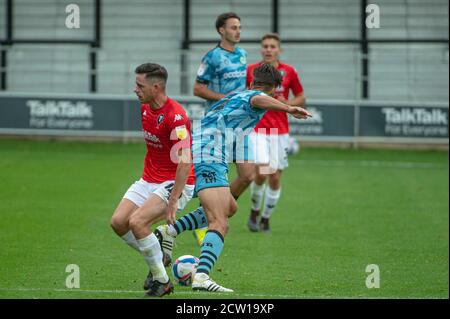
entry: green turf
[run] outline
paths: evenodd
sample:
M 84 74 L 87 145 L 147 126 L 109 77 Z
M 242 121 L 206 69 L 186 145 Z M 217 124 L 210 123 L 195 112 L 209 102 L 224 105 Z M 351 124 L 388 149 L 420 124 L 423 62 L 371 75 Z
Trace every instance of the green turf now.
M 236 291 L 231 295 L 192 293 L 189 288 L 176 287 L 176 293 L 167 298 L 412 298 L 448 298 L 449 259 L 448 152 L 315 149 L 308 147 L 290 159 L 290 166 L 284 174 L 282 197 L 272 217 L 272 234 L 249 233 L 246 223 L 250 205 L 248 192 L 240 198 L 238 214 L 230 220 L 230 231 L 225 241 L 225 248 L 211 275 L 216 281 Z M 144 260 L 114 235 L 109 225 L 110 216 L 129 185 L 140 176 L 145 148 L 143 144 L 48 142 L 0 140 L 0 298 L 142 298 L 141 286 L 147 270 Z M 174 253 L 175 257 L 184 254 L 200 255 L 191 232 L 179 237 Z M 78 264 L 81 272 L 81 289 L 68 290 L 65 286 L 67 264 Z M 377 264 L 380 268 L 380 289 L 368 289 L 365 285 L 368 264 Z M 194 199 L 187 208 L 194 208 L 198 202 Z

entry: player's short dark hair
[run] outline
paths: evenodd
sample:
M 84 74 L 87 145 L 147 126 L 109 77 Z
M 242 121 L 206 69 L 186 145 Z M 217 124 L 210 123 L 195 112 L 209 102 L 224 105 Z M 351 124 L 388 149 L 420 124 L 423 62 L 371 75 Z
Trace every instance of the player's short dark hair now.
M 236 13 L 232 12 L 228 12 L 219 15 L 216 20 L 216 24 L 215 24 L 217 32 L 220 33 L 219 30 L 219 29 L 225 25 L 227 20 L 231 18 L 235 18 L 239 20 L 240 21 L 241 19 Z
M 280 47 L 281 45 L 281 41 L 280 36 L 276 33 L 268 33 L 262 36 L 264 37 L 261 38 L 261 42 L 267 39 L 273 39 L 277 41 Z
M 162 66 L 158 64 L 154 63 L 144 63 L 135 68 L 135 73 L 138 74 L 145 74 L 145 78 L 148 80 L 156 79 L 161 80 L 164 84 L 165 85 L 167 81 L 168 75 L 167 70 Z
M 279 86 L 282 82 L 283 77 L 281 73 L 272 65 L 267 63 L 264 63 L 254 69 L 253 74 L 253 85 L 255 86 L 262 87 L 266 89 L 271 89 Z

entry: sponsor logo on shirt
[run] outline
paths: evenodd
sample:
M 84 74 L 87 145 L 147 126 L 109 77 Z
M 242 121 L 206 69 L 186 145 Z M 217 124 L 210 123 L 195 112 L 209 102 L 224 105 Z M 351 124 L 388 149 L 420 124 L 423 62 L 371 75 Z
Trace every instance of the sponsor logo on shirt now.
M 156 143 L 160 143 L 160 139 L 155 135 L 151 133 L 144 130 L 143 129 L 144 137 L 145 139 L 152 142 Z
M 211 183 L 215 183 L 217 180 L 216 172 L 214 171 L 204 171 L 206 172 L 202 172 L 201 175 L 205 182 L 209 184 Z
M 237 78 L 246 77 L 246 72 L 245 70 L 243 71 L 236 71 L 224 73 L 223 78 L 226 79 Z

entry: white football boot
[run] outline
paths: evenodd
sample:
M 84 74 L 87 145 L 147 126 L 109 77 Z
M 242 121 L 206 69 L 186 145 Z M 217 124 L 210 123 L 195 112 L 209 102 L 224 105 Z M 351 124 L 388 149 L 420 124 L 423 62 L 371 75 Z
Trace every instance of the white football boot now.
M 232 290 L 219 285 L 212 280 L 207 274 L 203 273 L 196 273 L 193 280 L 192 285 L 192 289 L 195 291 L 219 292 L 224 293 L 229 293 L 234 291 Z
M 171 236 L 168 232 L 168 225 L 164 224 L 166 225 L 161 225 L 156 228 L 154 232 L 160 244 L 163 254 L 163 263 L 165 267 L 167 267 L 171 264 L 172 260 L 172 253 L 175 240 L 175 237 Z

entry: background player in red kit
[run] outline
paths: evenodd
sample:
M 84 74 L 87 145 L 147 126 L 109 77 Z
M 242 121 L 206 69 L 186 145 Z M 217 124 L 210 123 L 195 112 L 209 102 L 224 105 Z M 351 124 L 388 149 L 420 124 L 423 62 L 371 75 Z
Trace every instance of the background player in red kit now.
M 248 226 L 251 231 L 270 231 L 269 224 L 269 218 L 277 203 L 281 193 L 281 180 L 282 170 L 288 166 L 287 155 L 287 151 L 289 143 L 289 129 L 287 113 L 270 110 L 268 110 L 255 128 L 255 134 L 251 134 L 255 152 L 255 163 L 265 163 L 257 166 L 255 179 L 251 186 L 251 191 L 252 209 L 248 222 Z M 263 63 L 269 63 L 276 67 L 283 76 L 283 82 L 275 91 L 275 98 L 289 105 L 296 106 L 303 106 L 305 103 L 305 97 L 303 93 L 303 88 L 300 82 L 299 77 L 295 68 L 278 60 L 281 53 L 280 39 L 278 34 L 270 33 L 263 36 L 261 46 L 262 61 L 254 64 L 248 65 L 247 70 L 247 88 L 253 80 L 253 70 Z M 264 208 L 258 225 L 258 219 L 264 195 L 265 199 Z M 295 96 L 289 101 L 289 95 L 290 89 Z M 268 186 L 264 193 L 265 186 L 265 182 L 268 178 Z
M 177 210 L 182 210 L 193 195 L 195 180 L 191 158 L 191 144 L 190 121 L 182 106 L 167 96 L 165 90 L 167 78 L 167 70 L 158 64 L 148 63 L 136 67 L 136 86 L 134 91 L 142 104 L 141 108 L 142 126 L 147 147 L 144 168 L 141 179 L 130 186 L 114 213 L 111 222 L 113 230 L 130 246 L 142 254 L 150 269 L 144 288 L 147 296 L 161 296 L 173 292 L 173 287 L 163 265 L 163 254 L 157 236 L 151 232 L 150 227 L 159 221 L 166 218 L 166 214 L 174 215 Z

